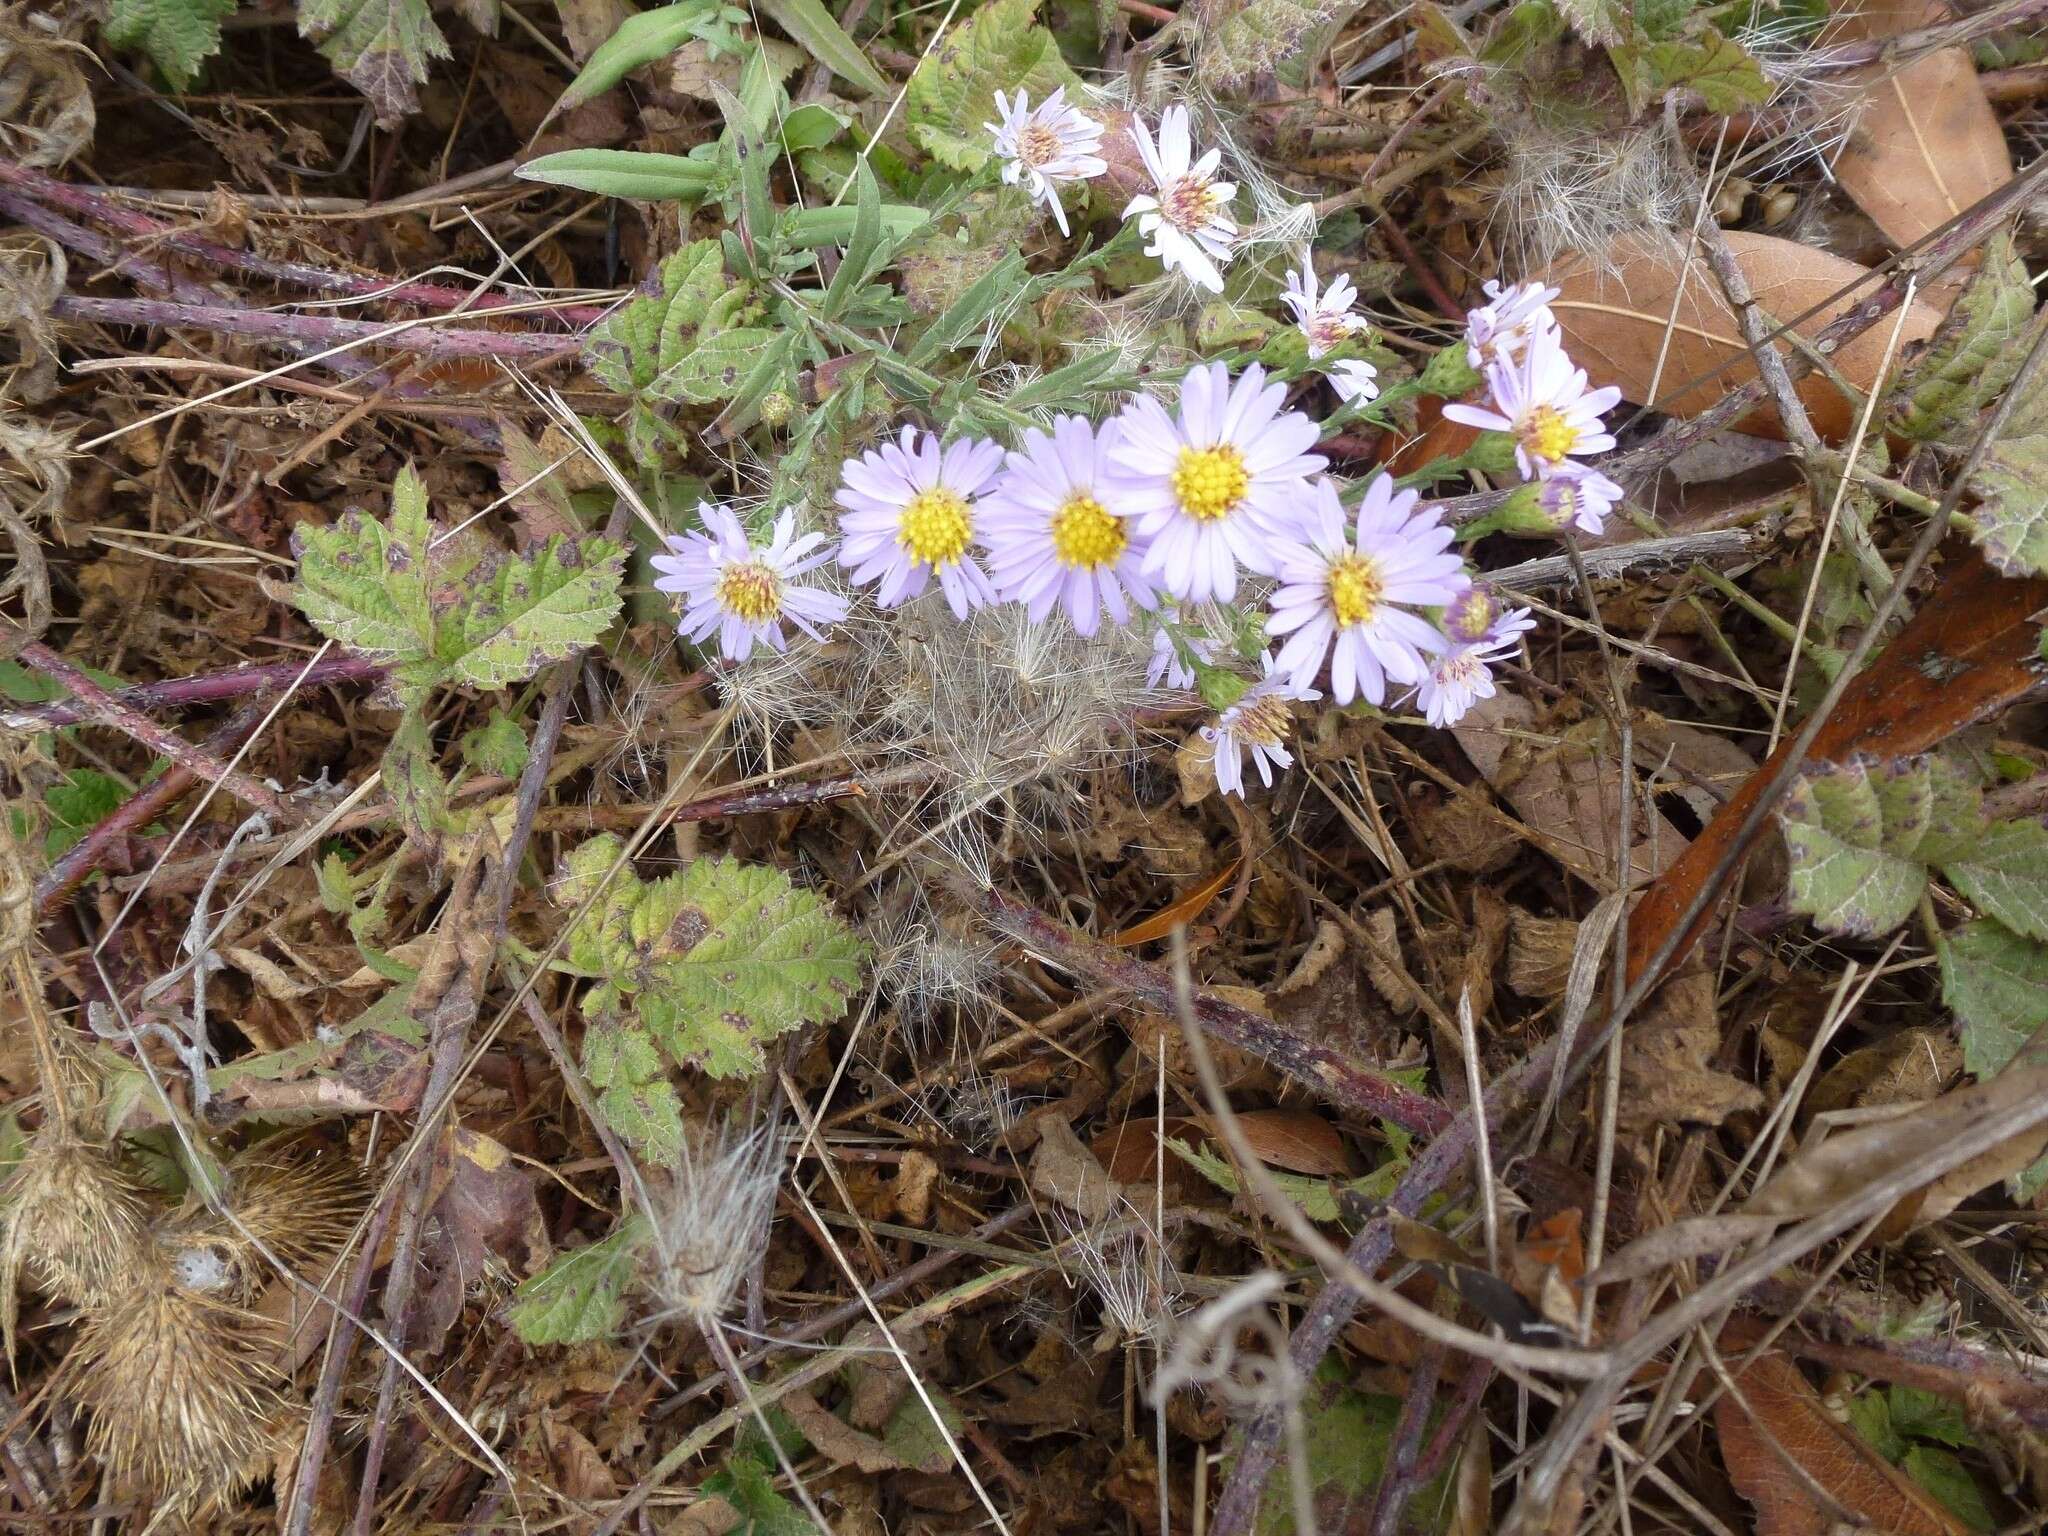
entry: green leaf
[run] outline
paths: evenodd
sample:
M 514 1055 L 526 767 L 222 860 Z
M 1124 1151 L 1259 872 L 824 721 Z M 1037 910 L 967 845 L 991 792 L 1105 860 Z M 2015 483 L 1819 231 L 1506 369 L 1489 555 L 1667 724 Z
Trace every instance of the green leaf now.
M 1306 84 L 1337 32 L 1360 8 L 1360 0 L 1251 0 L 1203 38 L 1197 61 L 1197 80 L 1211 91 L 1226 94 L 1244 93 L 1263 81 L 1271 80 L 1295 89 Z
M 104 31 L 108 41 L 117 47 L 145 51 L 175 91 L 187 91 L 197 78 L 203 61 L 219 51 L 221 44 L 221 21 L 235 11 L 235 0 L 113 0 Z
M 781 125 L 780 136 L 783 147 L 794 154 L 820 149 L 834 141 L 846 128 L 849 119 L 820 103 L 806 103 L 788 112 Z
M 1894 1386 L 1886 1390 L 1890 1420 L 1902 1436 L 1931 1441 L 1953 1448 L 1969 1447 L 1977 1443 L 1963 1411 L 1955 1402 L 1927 1390 L 1905 1386 Z
M 618 610 L 623 550 L 602 540 L 555 537 L 533 554 L 479 553 L 477 541 L 441 536 L 427 514 L 424 489 L 409 466 L 394 483 L 390 522 L 380 523 L 353 512 L 327 529 L 301 524 L 293 539 L 300 560 L 294 598 L 320 632 L 344 646 L 390 663 L 393 681 L 405 696 L 444 681 L 499 687 L 597 640 Z
M 636 297 L 586 334 L 584 360 L 601 383 L 620 394 L 638 394 L 650 388 L 665 370 L 674 366 L 695 344 L 697 331 L 709 314 L 713 303 L 735 286 L 724 272 L 722 253 L 716 241 L 704 240 L 684 245 L 662 264 L 660 294 Z
M 1772 89 L 1756 60 L 1741 47 L 1716 30 L 1709 30 L 1699 42 L 1665 42 L 1652 44 L 1644 52 L 1644 59 L 1657 85 L 1663 88 L 1684 88 L 1696 96 L 1711 113 L 1732 114 L 1768 101 Z
M 794 40 L 834 74 L 869 96 L 889 96 L 893 88 L 820 0 L 761 0 L 761 9 Z
M 80 841 L 93 827 L 130 798 L 130 791 L 114 778 L 95 769 L 81 768 L 66 771 L 63 782 L 50 785 L 42 798 L 49 821 L 45 834 L 45 855 L 53 860 Z
M 719 0 L 681 0 L 683 2 L 628 16 L 611 36 L 593 50 L 585 64 L 551 110 L 550 117 L 579 106 L 611 88 L 636 69 L 665 58 L 694 36 L 718 12 Z
M 1630 7 L 1621 0 L 1559 0 L 1559 9 L 1575 33 L 1585 42 L 1596 47 L 1614 46 L 1627 42 L 1632 34 Z
M 439 632 L 438 652 L 449 680 L 492 689 L 528 677 L 545 665 L 582 651 L 601 637 L 619 612 L 624 549 L 600 539 L 578 540 L 557 536 L 532 555 L 495 554 L 481 566 Z
M 1977 909 L 2018 933 L 2048 943 L 2048 828 L 2034 821 L 2010 821 L 1993 824 L 1967 851 L 1942 863 L 1943 873 Z
M 594 1023 L 585 1033 L 582 1065 L 587 1079 L 598 1092 L 598 1107 L 616 1133 L 659 1163 L 672 1163 L 680 1156 L 682 1132 L 679 1099 L 668 1077 L 659 1051 L 644 1030 L 623 1022 Z
M 527 738 L 520 724 L 502 710 L 494 707 L 485 725 L 466 733 L 461 739 L 460 748 L 464 761 L 478 771 L 508 778 L 517 777 L 524 768 L 528 754 Z
M 992 269 L 974 282 L 941 316 L 931 323 L 909 352 L 908 361 L 915 366 L 924 366 L 985 331 L 993 316 L 1014 302 L 1027 270 L 1022 254 L 1012 249 Z
M 530 1346 L 581 1344 L 605 1341 L 617 1336 L 625 1320 L 624 1290 L 633 1273 L 638 1254 L 652 1236 L 646 1217 L 631 1217 L 604 1239 L 561 1255 L 516 1288 L 510 1307 L 510 1321 L 519 1338 Z
M 991 140 L 983 125 L 995 117 L 994 92 L 1024 89 L 1037 102 L 1062 85 L 1078 95 L 1081 83 L 1062 60 L 1054 35 L 1034 21 L 1037 0 L 989 0 L 922 58 L 906 89 L 905 116 L 912 138 L 950 170 L 977 171 L 992 155 Z
M 1848 1403 L 1848 1416 L 1851 1427 L 1887 1461 L 1896 1463 L 1908 1447 L 1908 1442 L 1892 1423 L 1888 1398 L 1884 1391 L 1870 1390 L 1858 1394 Z
M 1812 915 L 1818 926 L 1833 933 L 1868 937 L 1890 931 L 1910 915 L 1925 886 L 1927 861 L 1958 852 L 1974 841 L 1982 828 L 1977 796 L 1942 759 L 1925 757 L 1883 762 L 1861 759 L 1805 773 L 1795 784 L 1781 815 L 1791 860 L 1790 893 L 1792 909 Z
M 1899 1465 L 1907 1475 L 1968 1528 L 1988 1533 L 1999 1526 L 1976 1479 L 1953 1452 L 1937 1447 L 1920 1445 L 1908 1450 Z
M 301 36 L 316 42 L 332 67 L 370 100 L 380 125 L 388 128 L 418 109 L 417 86 L 427 81 L 429 60 L 450 58 L 451 49 L 432 17 L 426 0 L 299 0 L 298 29 Z
M 1305 1421 L 1305 1470 L 1319 1530 L 1335 1532 L 1366 1528 L 1382 1483 L 1388 1475 L 1393 1439 L 1403 1409 L 1399 1397 L 1355 1390 L 1333 1364 L 1324 1365 L 1301 1398 L 1301 1408 Z M 1431 1482 L 1416 1490 L 1395 1524 L 1404 1531 L 1435 1534 L 1444 1531 L 1456 1504 L 1447 1494 L 1457 1466 L 1452 1458 Z M 1290 1479 L 1285 1468 L 1271 1477 L 1252 1527 L 1258 1536 L 1310 1536 L 1296 1530 Z
M 1944 1002 L 1958 1018 L 1966 1070 L 1981 1078 L 2003 1069 L 2040 1026 L 2048 1022 L 2048 948 L 2017 934 L 1992 919 L 1978 919 L 1944 936 L 1938 946 Z
M 1973 537 L 1989 562 L 2006 575 L 2021 576 L 2048 573 L 2048 432 L 2000 439 L 1986 451 L 1969 482 L 1978 499 Z
M 750 1456 L 736 1453 L 727 1462 L 725 1469 L 704 1480 L 701 1491 L 722 1498 L 745 1518 L 745 1523 L 734 1531 L 732 1536 L 820 1536 L 809 1517 L 776 1489 L 769 1467 Z
M 382 756 L 382 773 L 401 826 L 409 839 L 436 853 L 448 824 L 449 794 L 448 783 L 438 768 L 432 735 L 422 710 L 416 703 L 402 711 L 400 721 Z
M 2012 380 L 2026 349 L 2023 338 L 2035 315 L 2034 292 L 2009 234 L 2001 233 L 1988 242 L 1980 265 L 1911 368 L 1896 386 L 1887 407 L 1890 429 L 1913 442 L 1958 441 L 1976 427 L 1978 415 Z
M 858 208 L 836 207 L 784 210 L 779 227 L 783 238 L 792 247 L 806 249 L 846 244 L 852 239 L 858 216 Z M 901 240 L 928 222 L 931 216 L 927 210 L 909 205 L 883 203 L 878 206 L 877 217 L 886 240 Z
M 514 172 L 520 179 L 563 186 L 616 198 L 645 201 L 699 202 L 719 183 L 721 172 L 714 161 L 670 154 L 595 148 L 559 151 L 525 162 Z

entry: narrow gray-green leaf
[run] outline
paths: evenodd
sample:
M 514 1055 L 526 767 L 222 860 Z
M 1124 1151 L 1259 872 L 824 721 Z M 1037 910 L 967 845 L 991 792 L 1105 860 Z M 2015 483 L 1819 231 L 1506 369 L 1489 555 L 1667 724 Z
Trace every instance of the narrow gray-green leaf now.
M 591 148 L 557 152 L 536 158 L 519 167 L 515 174 L 522 179 L 632 200 L 692 202 L 701 200 L 718 182 L 718 167 L 708 162 L 670 154 Z
M 820 0 L 761 0 L 761 9 L 817 60 L 838 76 L 870 96 L 888 96 L 892 87 Z
M 550 117 L 579 106 L 614 86 L 634 70 L 664 58 L 682 46 L 717 8 L 717 0 L 681 0 L 681 2 L 627 17 L 607 40 L 593 50 L 583 68 L 550 111 Z

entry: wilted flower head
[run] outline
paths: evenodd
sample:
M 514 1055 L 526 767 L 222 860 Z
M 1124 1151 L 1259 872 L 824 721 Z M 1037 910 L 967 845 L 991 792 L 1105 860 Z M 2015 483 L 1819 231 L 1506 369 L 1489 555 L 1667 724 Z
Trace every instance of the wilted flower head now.
M 1558 326 L 1548 304 L 1559 296 L 1562 290 L 1535 281 L 1506 288 L 1496 280 L 1489 280 L 1482 286 L 1489 302 L 1467 313 L 1467 360 L 1474 369 L 1482 369 L 1495 362 L 1510 362 L 1519 357 L 1534 334 L 1554 332 Z
M 1573 366 L 1555 332 L 1538 331 L 1531 336 L 1520 362 L 1494 361 L 1486 368 L 1494 409 L 1456 402 L 1443 408 L 1446 418 L 1485 430 L 1506 431 L 1514 437 L 1517 461 L 1525 478 L 1545 477 L 1564 467 L 1573 456 L 1604 451 L 1616 444 L 1600 418 L 1621 399 L 1618 387 L 1590 388 L 1586 372 Z
M 1374 365 L 1361 359 L 1344 359 L 1330 366 L 1327 376 L 1332 387 L 1342 402 L 1349 404 L 1360 399 L 1370 401 L 1378 397 L 1377 371 Z
M 1219 715 L 1215 725 L 1202 727 L 1200 735 L 1214 746 L 1214 772 L 1221 792 L 1243 796 L 1242 754 L 1248 749 L 1263 784 L 1271 787 L 1273 769 L 1290 767 L 1293 760 L 1285 745 L 1291 722 L 1290 703 L 1313 701 L 1321 697 L 1319 691 L 1298 684 L 1277 668 L 1271 653 L 1261 659 L 1265 674 Z
M 1007 453 L 1007 470 L 983 502 L 982 534 L 987 548 L 989 573 L 1002 597 L 1024 603 L 1033 622 L 1043 621 L 1056 604 L 1064 609 L 1080 635 L 1093 635 L 1105 610 L 1114 625 L 1129 622 L 1131 602 L 1148 609 L 1154 602 L 1151 582 L 1140 572 L 1143 545 L 1136 544 L 1109 479 L 1107 457 L 1120 429 L 1114 420 L 1098 430 L 1080 416 L 1065 416 L 1054 423 L 1051 435 L 1033 428 L 1025 432 L 1021 449 Z
M 1504 609 L 1490 588 L 1477 586 L 1446 611 L 1442 649 L 1429 659 L 1413 693 L 1431 726 L 1442 728 L 1458 723 L 1478 699 L 1494 696 L 1492 664 L 1519 649 L 1521 635 L 1535 627 L 1528 608 Z
M 1218 294 L 1224 289 L 1220 268 L 1230 261 L 1239 230 L 1230 208 L 1237 186 L 1214 179 L 1222 153 L 1216 148 L 1194 159 L 1188 110 L 1176 104 L 1162 113 L 1157 143 L 1141 118 L 1133 118 L 1131 133 L 1154 186 L 1154 192 L 1132 198 L 1122 217 L 1138 216 L 1140 233 L 1149 240 L 1144 252 L 1161 260 L 1169 269 L 1178 268 L 1199 286 Z
M 1063 236 L 1070 232 L 1057 184 L 1093 178 L 1107 171 L 1107 162 L 1099 156 L 1103 131 L 1102 125 L 1064 100 L 1064 87 L 1059 87 L 1036 108 L 1030 108 L 1028 94 L 1020 89 L 1013 105 L 1000 90 L 994 94 L 1000 122 L 983 124 L 994 137 L 997 155 L 1003 159 L 1003 181 L 1022 186 L 1052 213 Z
M 1289 272 L 1282 300 L 1291 309 L 1307 345 L 1308 356 L 1313 360 L 1369 327 L 1370 322 L 1354 310 L 1358 292 L 1348 276 L 1339 274 L 1325 287 L 1320 287 L 1310 257 L 1304 252 L 1300 269 Z
M 1419 510 L 1416 491 L 1397 490 L 1384 473 L 1373 479 L 1359 506 L 1355 531 L 1347 538 L 1345 511 L 1333 482 L 1318 481 L 1302 540 L 1283 546 L 1267 633 L 1287 637 L 1276 665 L 1298 684 L 1310 683 L 1331 656 L 1331 696 L 1340 706 L 1360 697 L 1375 705 L 1385 702 L 1387 682 L 1414 683 L 1422 675 L 1426 656 L 1441 644 L 1437 629 L 1413 609 L 1451 604 L 1463 593 L 1468 581 L 1461 558 L 1449 549 L 1454 536 L 1435 507 Z
M 942 448 L 938 435 L 904 427 L 899 440 L 845 462 L 836 499 L 844 541 L 838 557 L 857 584 L 878 583 L 877 600 L 892 607 L 923 593 L 935 572 L 954 614 L 963 619 L 975 608 L 995 601 L 994 588 L 970 552 L 976 533 L 976 501 L 1000 469 L 1003 451 L 997 443 L 964 438 Z
M 1575 527 L 1588 535 L 1599 535 L 1604 529 L 1605 516 L 1624 498 L 1622 487 L 1596 469 L 1572 463 L 1559 466 L 1545 477 L 1537 494 L 1538 502 L 1554 528 Z
M 1327 461 L 1309 452 L 1319 436 L 1317 425 L 1299 412 L 1281 412 L 1286 386 L 1265 383 L 1264 370 L 1253 364 L 1233 384 L 1223 363 L 1190 369 L 1183 382 L 1177 418 L 1150 396 L 1140 396 L 1120 418 L 1121 433 L 1110 451 L 1121 503 L 1137 520 L 1137 533 L 1148 545 L 1144 567 L 1170 594 L 1187 601 L 1228 600 L 1235 594 L 1238 568 L 1267 573 L 1274 569 L 1273 541 L 1287 533 L 1306 483 Z
M 830 561 L 832 552 L 823 533 L 796 534 L 794 509 L 778 513 L 767 545 L 756 547 L 730 507 L 700 502 L 699 515 L 707 532 L 668 537 L 669 554 L 652 556 L 656 589 L 681 596 L 684 607 L 678 631 L 687 639 L 700 644 L 717 632 L 721 654 L 729 661 L 745 661 L 758 641 L 779 652 L 786 648 L 785 619 L 813 640 L 821 639 L 820 626 L 842 622 L 849 608 L 844 596 L 799 584 L 795 579 Z

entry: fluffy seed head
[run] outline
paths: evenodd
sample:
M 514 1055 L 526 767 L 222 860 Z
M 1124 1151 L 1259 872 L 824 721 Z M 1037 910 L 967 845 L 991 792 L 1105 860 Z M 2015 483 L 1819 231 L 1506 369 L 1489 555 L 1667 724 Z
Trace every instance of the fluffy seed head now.
M 651 1287 L 665 1313 L 699 1326 L 714 1323 L 729 1306 L 740 1282 L 764 1242 L 782 1172 L 782 1143 L 771 1122 L 749 1127 L 727 1124 L 715 1130 L 686 1131 L 682 1153 L 665 1196 L 657 1196 L 657 1237 Z
M 146 1258 L 151 1201 L 142 1185 L 109 1150 L 66 1133 L 38 1135 L 10 1182 L 4 1234 L 0 1236 L 0 1317 L 11 1353 L 18 1277 L 24 1263 L 63 1298 L 81 1306 L 98 1306 L 123 1287 Z

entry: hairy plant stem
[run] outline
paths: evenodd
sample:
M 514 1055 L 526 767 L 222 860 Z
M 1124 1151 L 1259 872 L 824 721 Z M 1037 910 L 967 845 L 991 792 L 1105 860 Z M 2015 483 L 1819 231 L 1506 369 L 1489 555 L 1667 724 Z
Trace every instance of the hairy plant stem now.
M 33 898 L 39 914 L 47 915 L 102 866 L 127 837 L 162 814 L 200 782 L 196 774 L 183 764 L 174 764 L 96 824 L 81 839 L 51 864 L 37 880 Z M 230 756 L 260 724 L 266 711 L 261 703 L 246 706 L 202 743 L 199 750 L 213 757 Z
M 360 656 L 335 656 L 307 666 L 299 661 L 247 666 L 184 678 L 135 685 L 110 692 L 114 702 L 129 710 L 169 709 L 255 694 L 272 694 L 296 683 L 308 687 L 381 681 L 387 668 Z M 29 731 L 52 729 L 91 719 L 90 713 L 70 698 L 0 710 L 0 729 Z
M 335 271 L 310 264 L 273 260 L 196 236 L 119 202 L 96 189 L 60 180 L 0 157 L 0 185 L 15 187 L 34 201 L 93 220 L 129 238 L 223 270 L 306 291 L 404 305 L 432 311 L 483 311 L 508 307 L 531 308 L 529 301 L 441 284 Z M 545 312 L 568 327 L 595 324 L 610 311 L 607 305 L 565 305 Z
M 193 329 L 308 344 L 322 349 L 359 344 L 440 360 L 460 358 L 504 358 L 530 366 L 576 356 L 578 346 L 572 339 L 528 333 L 442 328 L 415 322 L 384 323 L 146 299 L 95 298 L 64 294 L 55 299 L 50 312 L 58 318 L 113 325 Z
M 38 640 L 22 645 L 17 656 L 26 667 L 64 686 L 88 722 L 114 729 L 191 774 L 195 780 L 216 783 L 229 794 L 271 816 L 279 825 L 298 826 L 304 819 L 301 809 L 285 796 L 240 771 L 231 769 L 213 752 L 185 741 L 181 736 L 126 707 L 79 668 Z

